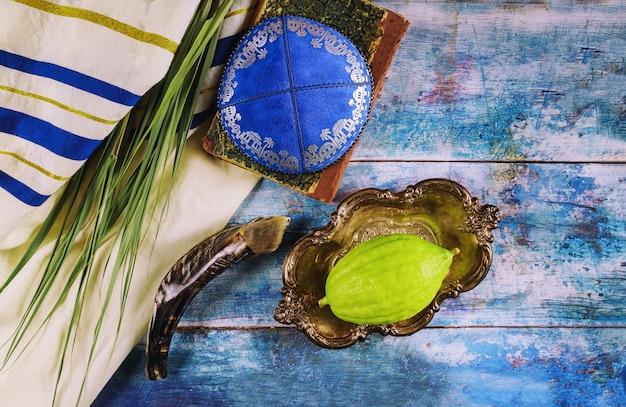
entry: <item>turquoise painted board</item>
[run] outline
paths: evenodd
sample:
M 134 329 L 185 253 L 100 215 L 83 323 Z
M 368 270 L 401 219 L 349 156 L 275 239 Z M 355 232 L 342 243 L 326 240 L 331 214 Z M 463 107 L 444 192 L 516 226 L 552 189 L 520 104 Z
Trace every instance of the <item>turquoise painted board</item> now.
M 412 24 L 399 49 L 370 122 L 354 155 L 355 159 L 481 160 L 603 161 L 623 161 L 626 153 L 626 81 L 623 77 L 626 73 L 626 3 L 619 1 L 568 1 L 386 2 L 379 3 L 405 16 Z
M 137 347 L 92 407 L 129 406 L 329 406 L 520 406 L 624 406 L 625 345 L 622 329 L 531 329 L 474 328 L 470 329 L 426 329 L 404 338 L 374 336 L 345 350 L 325 350 L 311 344 L 302 336 L 289 329 L 186 331 L 174 339 L 168 378 L 158 382 L 147 382 L 140 373 L 143 365 L 143 349 Z
M 400 190 L 423 179 L 445 177 L 459 182 L 483 203 L 498 205 L 504 215 L 499 227 L 494 232 L 494 259 L 490 274 L 476 289 L 446 302 L 432 323 L 443 326 L 501 325 L 514 326 L 551 326 L 626 325 L 626 256 L 626 187 L 626 167 L 613 165 L 428 163 L 354 163 L 349 166 L 340 189 L 342 197 L 361 188 L 373 187 Z M 272 314 L 280 298 L 282 262 L 288 249 L 300 237 L 325 224 L 336 205 L 317 202 L 295 193 L 286 193 L 283 188 L 269 181 L 263 181 L 231 220 L 235 223 L 242 223 L 255 216 L 287 214 L 293 218 L 284 243 L 275 255 L 252 259 L 221 275 L 200 292 L 185 314 L 182 323 L 194 326 L 276 326 Z

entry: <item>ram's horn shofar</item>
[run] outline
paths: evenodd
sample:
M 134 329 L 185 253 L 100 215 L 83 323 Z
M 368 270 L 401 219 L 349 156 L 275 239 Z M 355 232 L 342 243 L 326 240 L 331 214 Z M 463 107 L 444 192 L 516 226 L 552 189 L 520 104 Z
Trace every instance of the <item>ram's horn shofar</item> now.
M 273 252 L 279 247 L 285 230 L 289 223 L 289 218 L 284 216 L 275 216 L 255 219 L 245 224 L 227 228 L 209 237 L 195 246 L 175 263 L 162 281 L 156 294 L 153 315 L 148 331 L 146 346 L 146 361 L 145 372 L 148 379 L 158 380 L 167 377 L 167 360 L 170 343 L 179 321 L 184 311 L 195 296 L 209 281 L 246 257 Z

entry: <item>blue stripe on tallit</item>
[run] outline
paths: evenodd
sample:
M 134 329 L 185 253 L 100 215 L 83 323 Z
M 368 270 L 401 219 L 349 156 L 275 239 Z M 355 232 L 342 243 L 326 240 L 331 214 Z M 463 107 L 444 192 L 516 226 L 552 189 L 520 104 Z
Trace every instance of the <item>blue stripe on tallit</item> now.
M 220 38 L 218 41 L 211 66 L 215 67 L 226 63 L 231 54 L 245 33 L 244 31 L 231 36 Z M 194 129 L 200 126 L 204 121 L 213 117 L 217 110 L 217 105 L 215 100 L 207 109 L 194 114 L 190 128 L 190 129 Z
M 60 156 L 73 160 L 86 160 L 101 142 L 100 140 L 96 140 L 85 138 L 57 127 L 41 119 L 28 115 L 24 113 L 0 107 L 0 132 L 11 134 L 34 143 Z
M 43 195 L 35 191 L 29 187 L 0 170 L 0 187 L 26 204 L 32 206 L 40 206 L 46 201 L 49 195 Z
M 140 97 L 124 89 L 101 80 L 59 65 L 32 59 L 2 50 L 0 50 L 0 65 L 26 73 L 52 79 L 93 94 L 122 105 L 129 106 L 134 106 Z
M 217 44 L 212 63 L 212 67 L 220 65 L 225 64 L 233 51 L 236 47 L 243 36 L 244 36 L 245 32 L 241 32 L 231 36 L 220 38 Z
M 200 112 L 194 114 L 190 128 L 194 129 L 202 124 L 206 120 L 212 118 L 215 114 L 217 110 L 217 105 L 215 101 L 207 109 Z

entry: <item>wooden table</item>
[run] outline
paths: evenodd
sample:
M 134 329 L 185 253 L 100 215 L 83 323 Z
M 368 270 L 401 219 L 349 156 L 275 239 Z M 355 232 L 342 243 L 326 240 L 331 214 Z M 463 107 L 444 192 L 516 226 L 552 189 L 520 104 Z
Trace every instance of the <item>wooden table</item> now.
M 626 406 L 626 398 L 626 92 L 626 4 L 619 0 L 595 1 L 376 1 L 410 19 L 411 27 L 399 49 L 379 99 L 343 180 L 335 203 L 319 203 L 264 179 L 230 221 L 239 224 L 258 216 L 286 214 L 293 220 L 281 248 L 274 254 L 244 262 L 209 283 L 186 311 L 170 350 L 168 379 L 151 383 L 143 377 L 144 344 L 140 342 L 95 402 L 94 406 L 238 406 L 259 405 L 408 406 L 419 405 L 508 406 Z M 447 299 L 428 327 L 408 337 L 372 335 L 345 350 L 326 350 L 315 345 L 292 326 L 280 325 L 273 318 L 282 286 L 281 264 L 288 250 L 300 237 L 326 224 L 338 201 L 361 188 L 372 187 L 400 190 L 419 181 L 440 176 L 459 182 L 482 202 L 498 206 L 504 215 L 494 234 L 494 259 L 490 272 L 479 286 L 455 299 Z

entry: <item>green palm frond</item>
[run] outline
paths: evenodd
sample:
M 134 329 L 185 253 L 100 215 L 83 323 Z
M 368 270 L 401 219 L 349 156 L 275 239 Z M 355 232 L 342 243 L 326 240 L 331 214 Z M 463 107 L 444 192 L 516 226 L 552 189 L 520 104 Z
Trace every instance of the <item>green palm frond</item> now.
M 21 260 L 0 288 L 0 294 L 15 279 L 48 237 L 57 232 L 55 244 L 40 281 L 14 333 L 7 343 L 7 353 L 2 363 L 2 369 L 26 351 L 33 336 L 31 330 L 39 313 L 45 315 L 44 322 L 34 327 L 38 332 L 72 292 L 74 307 L 72 317 L 68 324 L 57 379 L 57 389 L 64 367 L 64 362 L 71 354 L 86 295 L 87 286 L 94 277 L 94 260 L 98 250 L 106 239 L 113 235 L 118 248 L 117 253 L 108 257 L 107 262 L 113 269 L 108 281 L 102 281 L 104 304 L 97 322 L 87 366 L 91 364 L 106 311 L 110 305 L 116 285 L 121 280 L 120 318 L 117 329 L 118 335 L 125 308 L 137 253 L 144 239 L 149 220 L 162 218 L 163 214 L 157 213 L 156 196 L 169 196 L 193 117 L 196 100 L 212 62 L 220 27 L 234 0 L 226 0 L 221 2 L 202 1 L 175 54 L 168 73 L 116 127 L 100 146 L 99 150 L 68 183 L 63 193 L 34 237 Z M 85 241 L 81 254 L 74 264 L 66 264 L 67 254 L 80 241 Z M 63 283 L 61 295 L 54 299 L 52 308 L 45 307 L 53 285 Z M 167 168 L 171 168 L 170 177 L 163 176 Z M 62 268 L 71 271 L 61 273 Z

